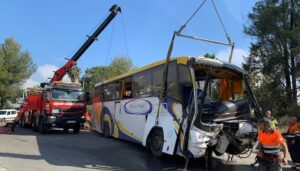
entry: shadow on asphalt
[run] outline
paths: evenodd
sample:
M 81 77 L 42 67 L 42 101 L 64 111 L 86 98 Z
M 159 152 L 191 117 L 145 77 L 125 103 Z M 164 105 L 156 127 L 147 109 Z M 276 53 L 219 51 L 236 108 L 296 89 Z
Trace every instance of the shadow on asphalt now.
M 78 134 L 74 134 L 70 131 L 65 133 L 61 130 L 50 130 L 46 135 L 42 135 L 29 129 L 17 128 L 15 133 L 11 136 L 17 135 L 24 136 L 35 136 L 36 138 L 38 149 L 41 155 L 26 155 L 22 154 L 0 153 L 0 156 L 25 159 L 38 160 L 44 160 L 50 164 L 56 166 L 65 166 L 78 167 L 84 170 L 92 169 L 103 170 L 162 170 L 166 171 L 177 170 L 183 170 L 185 163 L 185 159 L 178 156 L 172 156 L 166 155 L 160 158 L 156 158 L 142 146 L 132 143 L 120 140 L 109 138 L 105 138 L 98 134 L 86 131 L 83 131 Z M 250 166 L 244 165 L 224 164 L 222 160 L 214 158 L 209 163 L 207 170 L 220 171 L 238 170 L 249 171 L 254 171 L 256 168 Z M 195 160 L 190 160 L 188 170 L 194 170 L 205 171 L 205 159 L 193 159 Z

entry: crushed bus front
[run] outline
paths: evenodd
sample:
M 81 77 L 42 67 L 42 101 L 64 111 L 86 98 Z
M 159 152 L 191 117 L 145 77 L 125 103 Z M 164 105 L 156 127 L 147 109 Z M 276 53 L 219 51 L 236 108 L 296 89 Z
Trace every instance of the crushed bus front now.
M 225 152 L 234 155 L 239 154 L 251 147 L 257 133 L 256 125 L 256 121 L 259 116 L 259 108 L 248 83 L 247 79 L 247 75 L 243 70 L 236 66 L 216 60 L 205 58 L 191 58 L 191 72 L 193 83 L 193 90 L 191 90 L 191 94 L 188 105 L 188 109 L 191 116 L 191 120 L 188 142 L 188 149 L 193 155 L 193 157 L 200 157 L 204 155 L 206 150 L 213 151 L 217 155 L 223 155 Z

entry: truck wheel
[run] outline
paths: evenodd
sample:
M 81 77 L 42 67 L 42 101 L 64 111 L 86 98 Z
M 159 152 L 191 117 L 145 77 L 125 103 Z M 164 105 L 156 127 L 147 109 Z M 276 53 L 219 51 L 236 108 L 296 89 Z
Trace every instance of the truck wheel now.
M 38 125 L 36 117 L 33 117 L 32 124 L 33 131 L 37 132 L 38 130 Z
M 73 131 L 74 134 L 78 134 L 80 131 L 80 124 L 76 124 L 76 126 L 74 126 Z
M 109 138 L 110 136 L 110 129 L 109 124 L 106 120 L 103 124 L 103 133 L 104 137 Z
M 24 128 L 24 118 L 23 116 L 20 120 L 20 124 L 19 122 L 20 127 Z
M 63 130 L 65 132 L 67 132 L 69 129 L 69 127 L 64 127 Z
M 41 134 L 45 134 L 46 132 L 46 125 L 45 125 L 43 117 L 40 117 L 39 120 L 38 125 L 38 129 Z
M 157 157 L 161 157 L 163 153 L 162 150 L 164 142 L 164 139 L 162 130 L 158 129 L 157 129 L 153 131 L 150 138 L 150 142 L 149 143 L 151 152 L 153 155 L 153 156 Z

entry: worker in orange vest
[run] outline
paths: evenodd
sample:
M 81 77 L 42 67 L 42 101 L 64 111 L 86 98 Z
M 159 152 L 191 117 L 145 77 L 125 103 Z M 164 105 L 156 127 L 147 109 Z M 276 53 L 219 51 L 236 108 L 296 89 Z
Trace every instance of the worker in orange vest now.
M 91 118 L 90 115 L 88 111 L 86 111 L 85 115 L 84 115 L 87 122 L 88 122 L 90 131 L 94 130 L 92 128 Z
M 266 118 L 263 118 L 263 127 L 261 135 L 260 133 L 258 139 L 259 143 L 258 147 L 259 151 L 258 153 L 259 165 L 259 171 L 282 171 L 281 163 L 282 164 L 287 165 L 288 161 L 287 160 L 287 147 L 281 133 L 272 127 L 272 121 Z M 284 155 L 282 159 L 280 148 L 281 149 L 282 148 L 283 149 L 283 153 Z
M 293 116 L 291 117 L 290 118 L 290 122 L 289 127 L 287 131 L 286 137 L 289 151 L 293 162 L 294 162 L 295 166 L 294 168 L 297 170 L 300 170 L 300 154 L 299 156 L 300 148 L 300 116 L 297 120 L 297 117 Z

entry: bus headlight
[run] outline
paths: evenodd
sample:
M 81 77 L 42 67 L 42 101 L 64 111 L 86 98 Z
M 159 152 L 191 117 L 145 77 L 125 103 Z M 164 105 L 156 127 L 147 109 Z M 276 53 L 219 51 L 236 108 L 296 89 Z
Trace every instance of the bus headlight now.
M 210 139 L 202 133 L 200 132 L 195 131 L 191 130 L 190 133 L 191 137 L 191 141 L 196 144 L 199 144 L 208 142 Z

